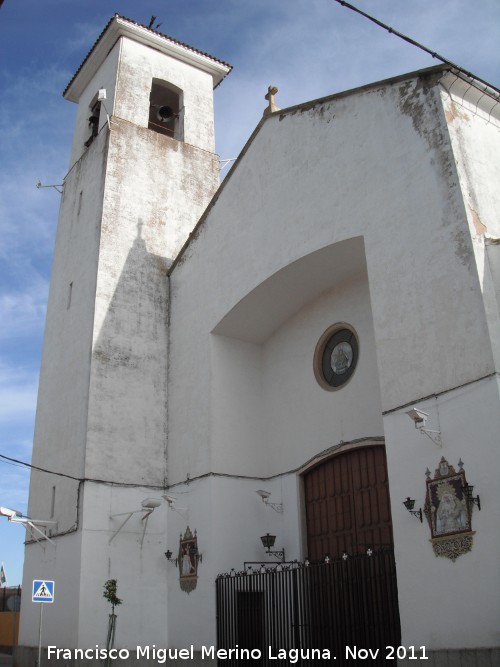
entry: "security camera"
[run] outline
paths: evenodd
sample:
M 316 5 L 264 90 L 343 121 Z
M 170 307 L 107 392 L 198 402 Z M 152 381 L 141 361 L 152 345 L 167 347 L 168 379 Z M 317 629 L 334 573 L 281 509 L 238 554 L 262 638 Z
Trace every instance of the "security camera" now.
M 263 490 L 257 490 L 256 493 L 262 498 L 263 502 L 267 502 L 267 501 L 271 495 L 271 492 L 270 492 Z
M 424 426 L 429 416 L 429 414 L 415 407 L 410 410 L 406 412 L 406 413 L 415 424 L 417 428 Z
M 162 497 L 165 499 L 169 506 L 172 506 L 176 499 L 174 496 L 168 494 L 164 494 Z

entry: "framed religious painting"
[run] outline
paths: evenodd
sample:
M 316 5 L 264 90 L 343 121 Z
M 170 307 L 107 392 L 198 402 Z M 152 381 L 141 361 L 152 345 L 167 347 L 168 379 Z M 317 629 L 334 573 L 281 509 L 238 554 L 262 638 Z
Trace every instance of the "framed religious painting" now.
M 180 536 L 178 562 L 180 583 L 181 589 L 188 593 L 196 588 L 198 573 L 198 566 L 202 559 L 202 557 L 198 550 L 198 546 L 196 530 L 192 533 L 188 525 L 184 534 Z
M 431 540 L 436 555 L 447 557 L 454 561 L 459 555 L 472 549 L 471 511 L 471 504 L 465 490 L 467 485 L 465 474 L 462 468 L 458 472 L 452 467 L 443 456 L 432 480 L 428 472 L 426 499 L 424 511 L 428 521 L 431 532 Z

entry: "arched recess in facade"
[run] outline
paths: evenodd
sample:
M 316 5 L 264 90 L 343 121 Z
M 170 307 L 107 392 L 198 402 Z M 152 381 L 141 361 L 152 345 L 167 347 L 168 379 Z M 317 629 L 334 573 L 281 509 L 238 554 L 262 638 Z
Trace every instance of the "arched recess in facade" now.
M 326 291 L 336 288 L 366 274 L 367 270 L 363 236 L 357 236 L 342 241 L 336 242 L 303 256 L 298 255 L 296 260 L 289 263 L 271 274 L 247 293 L 224 315 L 213 329 L 211 333 L 259 344 L 263 343 L 295 313 Z
M 384 436 L 380 392 L 368 275 L 363 238 L 355 237 L 325 247 L 287 264 L 245 294 L 228 310 L 211 331 L 211 366 L 213 447 L 212 465 L 218 470 L 226 471 L 230 465 L 229 453 L 244 474 L 262 476 L 277 475 L 302 468 L 306 462 L 338 443 Z M 356 333 L 359 344 L 359 357 L 356 370 L 348 383 L 337 391 L 329 391 L 317 381 L 314 369 L 315 352 L 319 340 L 332 325 L 340 322 L 347 323 Z

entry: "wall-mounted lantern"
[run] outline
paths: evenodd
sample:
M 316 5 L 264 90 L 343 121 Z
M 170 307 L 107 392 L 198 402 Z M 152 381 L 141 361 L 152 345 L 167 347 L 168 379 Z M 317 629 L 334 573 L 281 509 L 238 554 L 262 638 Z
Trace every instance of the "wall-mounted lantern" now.
M 173 563 L 177 568 L 178 562 L 178 558 L 172 558 L 173 553 L 169 550 L 168 549 L 165 553 L 165 558 L 166 556 L 167 561 Z
M 465 482 L 462 488 L 465 497 L 468 503 L 471 510 L 473 509 L 475 503 L 481 511 L 481 507 L 479 495 L 473 498 L 474 485 L 471 485 Z
M 279 550 L 272 550 L 276 539 L 276 535 L 271 535 L 268 533 L 260 538 L 265 549 L 266 549 L 266 553 L 275 557 L 282 562 L 286 561 L 285 560 L 285 549 Z
M 418 518 L 419 518 L 421 523 L 423 522 L 422 511 L 421 507 L 417 510 L 414 510 L 415 500 L 410 498 L 411 497 L 407 497 L 405 501 L 402 502 L 410 514 Z

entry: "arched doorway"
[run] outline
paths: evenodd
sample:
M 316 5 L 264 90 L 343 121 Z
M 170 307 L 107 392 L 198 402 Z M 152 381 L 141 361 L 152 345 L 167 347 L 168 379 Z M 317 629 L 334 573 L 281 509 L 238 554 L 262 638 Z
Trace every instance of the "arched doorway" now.
M 306 517 L 308 554 L 310 560 L 321 560 L 327 555 L 333 558 L 341 556 L 345 553 L 351 555 L 366 553 L 367 549 L 381 549 L 392 548 L 393 542 L 389 492 L 385 447 L 380 444 L 354 448 L 340 453 L 328 459 L 304 474 L 304 486 Z
M 301 664 L 335 665 L 343 667 L 359 663 L 346 653 L 346 647 L 362 647 L 371 649 L 375 658 L 370 660 L 370 665 L 385 665 L 386 646 L 400 646 L 401 638 L 387 471 L 384 445 L 371 443 L 346 450 L 322 462 L 303 474 L 306 505 L 308 546 L 311 563 L 290 563 L 279 569 L 264 569 L 257 572 L 226 575 L 216 579 L 218 647 L 248 646 L 253 648 L 271 646 L 308 649 L 328 649 L 328 660 L 302 660 Z M 272 665 L 267 658 L 263 656 L 262 665 Z

